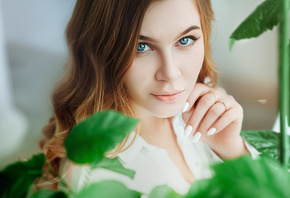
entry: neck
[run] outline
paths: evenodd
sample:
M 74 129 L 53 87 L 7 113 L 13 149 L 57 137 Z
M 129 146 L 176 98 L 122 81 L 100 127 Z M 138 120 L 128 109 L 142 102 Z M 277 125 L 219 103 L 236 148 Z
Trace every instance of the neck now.
M 147 143 L 155 145 L 160 147 L 164 147 L 163 145 L 168 139 L 175 138 L 175 135 L 172 127 L 171 118 L 159 118 L 152 115 L 148 113 L 138 113 L 138 118 L 142 121 L 139 123 L 140 135 Z

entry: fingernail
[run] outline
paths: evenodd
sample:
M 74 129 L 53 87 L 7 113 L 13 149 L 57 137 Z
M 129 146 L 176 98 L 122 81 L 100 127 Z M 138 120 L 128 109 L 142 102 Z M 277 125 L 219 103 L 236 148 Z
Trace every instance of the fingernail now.
M 183 113 L 188 110 L 189 104 L 190 103 L 186 102 L 182 109 L 182 113 Z
M 216 128 L 212 128 L 207 132 L 207 136 L 208 134 L 209 136 L 214 134 L 216 132 Z
M 187 138 L 190 134 L 192 130 L 193 129 L 191 125 L 188 125 L 185 130 L 185 135 Z
M 195 143 L 198 142 L 201 137 L 201 133 L 200 132 L 196 132 L 196 133 L 193 137 L 192 141 Z

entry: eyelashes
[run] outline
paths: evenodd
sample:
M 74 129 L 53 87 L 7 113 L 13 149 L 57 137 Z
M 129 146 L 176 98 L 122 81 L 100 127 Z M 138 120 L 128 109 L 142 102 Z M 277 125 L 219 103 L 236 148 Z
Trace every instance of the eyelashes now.
M 193 36 L 186 36 L 188 37 L 184 37 L 179 40 L 177 45 L 174 46 L 178 46 L 178 45 L 182 47 L 186 47 L 191 45 L 197 40 L 199 39 Z
M 151 51 L 151 49 L 150 51 L 151 47 L 149 47 L 149 45 L 145 43 L 138 43 L 137 50 L 137 52 L 142 52 Z
M 187 36 L 185 37 L 184 37 L 178 40 L 178 41 L 175 45 L 175 47 L 186 48 L 193 45 L 199 38 L 198 38 L 194 36 Z M 151 45 L 145 42 L 140 42 L 139 44 L 138 42 L 137 49 L 137 53 L 141 55 L 142 54 L 148 53 L 149 52 L 153 50 L 154 49 L 150 46 Z

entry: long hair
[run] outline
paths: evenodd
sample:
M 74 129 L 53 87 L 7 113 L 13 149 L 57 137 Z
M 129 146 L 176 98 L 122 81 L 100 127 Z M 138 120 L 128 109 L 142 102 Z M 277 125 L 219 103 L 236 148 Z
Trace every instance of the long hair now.
M 149 6 L 154 0 L 78 0 L 76 4 L 71 18 L 68 24 L 66 31 L 67 44 L 69 48 L 69 58 L 65 75 L 56 87 L 52 96 L 53 114 L 49 122 L 43 129 L 45 137 L 40 143 L 40 145 L 46 155 L 47 159 L 51 162 L 53 169 L 57 172 L 59 168 L 60 160 L 66 156 L 63 143 L 69 132 L 75 124 L 95 113 L 103 110 L 112 109 L 129 116 L 134 116 L 134 110 L 132 107 L 130 99 L 124 86 L 124 78 L 135 56 L 137 46 L 142 22 L 146 11 Z M 214 18 L 210 0 L 196 0 L 198 5 L 204 37 L 205 56 L 202 68 L 197 81 L 204 82 L 205 77 L 210 77 L 211 84 L 215 85 L 217 80 L 217 73 L 212 61 L 210 44 L 211 24 Z M 127 138 L 117 148 L 116 152 L 122 152 L 122 148 L 126 144 Z

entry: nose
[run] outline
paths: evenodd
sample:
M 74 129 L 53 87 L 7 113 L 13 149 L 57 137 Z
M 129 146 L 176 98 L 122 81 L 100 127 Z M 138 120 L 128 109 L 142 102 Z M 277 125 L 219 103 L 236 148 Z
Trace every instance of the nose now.
M 158 69 L 156 73 L 156 79 L 160 81 L 163 81 L 172 82 L 176 80 L 181 76 L 181 72 L 180 67 L 177 62 L 173 60 L 177 58 L 175 58 L 173 53 L 170 51 L 166 52 L 165 52 L 160 55 L 160 64 Z

